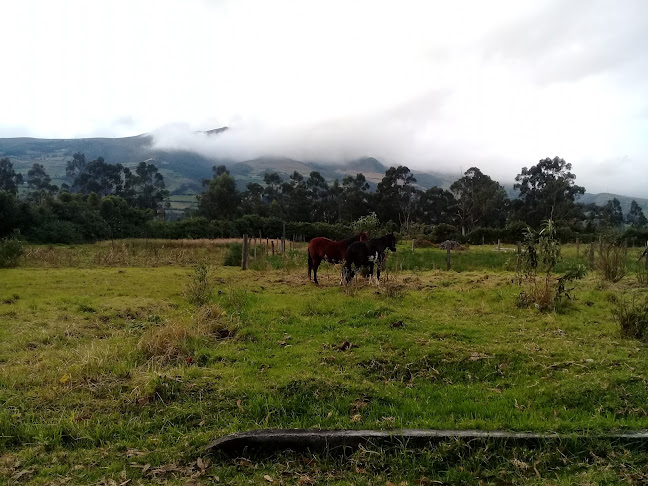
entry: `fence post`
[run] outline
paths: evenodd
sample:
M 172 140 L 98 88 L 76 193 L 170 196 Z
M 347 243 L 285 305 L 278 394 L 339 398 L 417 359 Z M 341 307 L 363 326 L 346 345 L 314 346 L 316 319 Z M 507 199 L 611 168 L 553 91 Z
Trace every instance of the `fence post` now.
M 579 249 L 580 243 L 578 238 L 577 237 L 576 241 L 577 257 L 579 257 Z
M 276 255 L 275 254 L 275 245 L 274 240 L 271 242 L 272 246 L 272 256 Z
M 257 240 L 255 235 L 254 240 L 254 260 L 256 263 L 257 257 Z
M 412 239 L 412 250 L 413 254 L 415 250 L 415 241 L 416 240 Z
M 242 259 L 241 266 L 243 271 L 247 269 L 248 245 L 248 235 L 244 233 L 243 238 Z
M 283 225 L 282 239 L 281 242 L 282 254 L 285 254 L 286 248 L 286 235 L 285 222 L 284 220 Z
M 501 251 L 501 245 L 499 237 L 497 241 L 498 252 Z
M 517 265 L 516 272 L 519 273 L 520 273 L 521 269 L 522 258 L 521 243 L 519 242 L 517 242 Z
M 593 241 L 590 245 L 589 254 L 589 266 L 590 270 L 594 270 L 595 263 L 594 258 L 594 243 Z
M 451 268 L 451 260 L 450 253 L 451 251 L 449 243 L 447 248 L 446 263 L 446 269 L 449 271 Z

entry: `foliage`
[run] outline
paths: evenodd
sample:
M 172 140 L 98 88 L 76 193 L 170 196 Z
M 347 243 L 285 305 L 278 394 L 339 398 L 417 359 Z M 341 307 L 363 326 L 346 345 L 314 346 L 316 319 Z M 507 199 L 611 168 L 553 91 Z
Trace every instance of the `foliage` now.
M 636 201 L 632 200 L 631 204 L 630 209 L 626 217 L 626 223 L 630 224 L 634 228 L 645 228 L 648 224 L 648 220 L 645 216 L 642 209 Z
M 16 173 L 10 160 L 11 159 L 5 157 L 0 159 L 0 191 L 5 191 L 13 195 L 17 194 L 19 185 L 23 183 L 23 178 L 20 173 Z
M 621 335 L 628 338 L 643 340 L 648 337 L 648 300 L 638 302 L 634 297 L 628 301 L 625 298 L 617 299 L 615 305 L 611 310 L 612 316 L 615 321 L 619 326 Z
M 539 233 L 528 227 L 524 240 L 523 263 L 522 271 L 526 282 L 526 287 L 518 298 L 518 306 L 525 306 L 534 305 L 538 310 L 545 311 L 554 310 L 565 298 L 571 298 L 569 292 L 574 288 L 566 288 L 567 284 L 577 279 L 582 279 L 585 275 L 585 269 L 583 265 L 578 265 L 570 269 L 564 274 L 556 279 L 553 275 L 554 270 L 561 259 L 561 246 L 559 241 L 556 237 L 556 230 L 553 220 L 548 220 L 543 225 Z
M 363 231 L 368 233 L 370 237 L 374 237 L 378 236 L 378 231 L 380 224 L 377 216 L 375 212 L 370 212 L 372 213 L 360 217 L 355 221 L 351 225 L 354 233 L 358 233 Z
M 225 172 L 211 180 L 207 191 L 199 196 L 199 213 L 208 219 L 212 219 L 230 220 L 235 219 L 238 211 L 239 201 L 239 196 L 236 190 L 235 180 L 227 173 Z
M 454 224 L 457 217 L 457 202 L 452 192 L 436 187 L 432 187 L 418 194 L 418 198 L 415 217 L 417 221 L 430 225 L 442 224 Z
M 44 197 L 49 196 L 58 191 L 58 187 L 52 184 L 51 183 L 51 178 L 47 173 L 43 165 L 42 164 L 34 163 L 32 167 L 27 174 L 27 186 L 31 191 L 31 195 L 37 202 L 41 202 Z
M 459 239 L 460 235 L 458 228 L 454 226 L 449 224 L 441 223 L 433 227 L 430 237 L 434 243 L 440 243 L 447 240 L 455 240 Z
M 212 284 L 210 281 L 208 268 L 205 262 L 200 263 L 194 268 L 187 286 L 186 294 L 189 302 L 197 306 L 201 306 L 207 303 L 211 299 L 212 293 Z
M 241 266 L 243 246 L 241 243 L 233 243 L 228 245 L 228 250 L 223 263 L 224 266 Z
M 613 200 L 608 200 L 606 204 L 603 208 L 601 214 L 602 223 L 608 227 L 614 228 L 622 226 L 624 222 L 623 212 L 621 206 L 620 201 L 616 198 L 611 199 Z
M 472 167 L 465 172 L 463 177 L 453 183 L 450 188 L 457 200 L 457 213 L 463 236 L 479 226 L 498 227 L 503 226 L 505 221 L 508 198 L 502 186 L 483 173 L 477 167 Z
M 20 258 L 24 252 L 24 243 L 16 237 L 12 237 L 10 238 L 4 238 L 0 239 L 0 268 L 16 267 Z
M 529 168 L 523 167 L 521 173 L 516 176 L 514 188 L 519 190 L 520 195 L 514 206 L 516 218 L 523 220 L 533 228 L 539 227 L 543 221 L 550 220 L 558 222 L 569 221 L 575 216 L 575 198 L 585 192 L 584 188 L 575 184 L 575 176 L 571 171 L 572 166 L 563 159 L 555 156 L 553 159 L 547 158 L 541 160 L 535 165 Z
M 599 253 L 596 262 L 596 267 L 603 279 L 612 282 L 617 282 L 625 276 L 626 272 L 626 267 L 627 247 L 623 244 L 618 243 L 613 236 L 607 235 L 606 237 L 602 237 L 599 246 Z
M 415 212 L 417 191 L 413 185 L 417 181 L 407 166 L 399 166 L 388 168 L 383 178 L 377 187 L 375 196 L 376 206 L 379 213 L 384 221 L 398 222 L 402 226 L 407 227 Z
M 612 212 L 593 204 L 579 206 L 573 202 L 583 189 L 575 185 L 571 166 L 559 158 L 541 160 L 538 166 L 523 170 L 518 177 L 519 200 L 509 202 L 501 186 L 474 166 L 451 186 L 454 192 L 435 187 L 422 191 L 415 185 L 416 179 L 406 166 L 389 167 L 374 193 L 364 174 L 349 175 L 331 183 L 317 170 L 306 176 L 295 171 L 286 180 L 278 173 L 264 173 L 263 184 L 251 182 L 244 191 L 239 191 L 233 177 L 225 165 L 213 167 L 213 178 L 204 181 L 205 191 L 198 196 L 197 209 L 187 209 L 183 219 L 164 222 L 164 217 L 176 218 L 178 209 L 168 214 L 164 180 L 155 165 L 146 161 L 130 167 L 109 163 L 100 156 L 89 162 L 81 151 L 67 161 L 66 181 L 58 192 L 42 164 L 36 162 L 27 173 L 27 190 L 18 191 L 23 176 L 14 171 L 10 160 L 4 157 L 0 166 L 0 214 L 0 236 L 5 236 L 18 229 L 28 241 L 46 243 L 75 243 L 128 237 L 193 238 L 239 237 L 244 234 L 275 238 L 284 234 L 304 241 L 320 235 L 340 240 L 353 233 L 352 223 L 374 211 L 383 231 L 418 236 L 425 231 L 438 241 L 460 239 L 453 227 L 459 227 L 465 234 L 465 240 L 477 244 L 488 241 L 517 242 L 528 222 L 533 228 L 539 214 L 548 208 L 561 216 L 557 232 L 560 241 L 593 241 L 596 232 L 611 218 L 618 223 L 618 205 L 612 200 Z M 644 229 L 641 208 L 635 203 L 627 217 L 631 227 L 625 232 L 633 238 L 648 238 L 648 234 Z

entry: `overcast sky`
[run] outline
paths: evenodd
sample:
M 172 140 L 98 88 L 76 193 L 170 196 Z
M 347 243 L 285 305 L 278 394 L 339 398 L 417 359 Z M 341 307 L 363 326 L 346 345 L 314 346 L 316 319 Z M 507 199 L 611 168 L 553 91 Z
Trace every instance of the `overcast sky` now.
M 118 137 L 152 132 L 159 147 L 192 149 L 208 154 L 245 159 L 267 154 L 284 155 L 299 159 L 339 161 L 367 155 L 415 169 L 459 174 L 473 166 L 503 183 L 510 183 L 521 168 L 557 155 L 572 163 L 577 182 L 591 192 L 611 192 L 648 198 L 648 0 L 468 1 L 319 1 L 79 0 L 1 2 L 0 137 L 28 136 L 45 138 Z M 229 132 L 210 138 L 193 132 L 228 126 Z

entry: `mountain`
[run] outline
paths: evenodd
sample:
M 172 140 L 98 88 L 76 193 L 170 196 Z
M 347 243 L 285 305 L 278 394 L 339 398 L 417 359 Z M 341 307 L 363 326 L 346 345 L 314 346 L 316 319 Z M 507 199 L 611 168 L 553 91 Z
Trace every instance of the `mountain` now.
M 17 171 L 25 174 L 34 163 L 41 163 L 57 185 L 64 182 L 66 162 L 77 152 L 83 152 L 89 161 L 102 156 L 108 163 L 121 163 L 132 168 L 142 161 L 154 163 L 165 177 L 166 184 L 172 195 L 172 201 L 178 201 L 177 207 L 187 207 L 196 203 L 193 195 L 203 191 L 202 180 L 211 177 L 213 165 L 226 165 L 235 179 L 240 190 L 244 190 L 248 182 L 262 183 L 266 172 L 278 172 L 286 181 L 295 170 L 307 178 L 311 171 L 317 171 L 330 182 L 363 173 L 373 190 L 382 179 L 388 167 L 374 157 L 365 157 L 341 163 L 327 163 L 297 160 L 278 156 L 269 156 L 238 162 L 231 160 L 207 157 L 194 152 L 177 150 L 160 150 L 152 148 L 153 137 L 147 133 L 133 137 L 116 138 L 53 139 L 21 138 L 0 138 L 0 157 L 9 157 Z M 435 186 L 447 189 L 458 177 L 454 175 L 412 170 L 417 185 L 423 189 Z M 648 210 L 648 199 L 636 198 L 604 193 L 600 194 L 585 194 L 579 201 L 586 203 L 593 202 L 603 206 L 607 201 L 616 197 L 621 203 L 624 213 L 628 212 L 633 198 L 644 210 Z M 229 128 L 223 127 L 204 132 L 211 136 L 217 136 Z M 515 197 L 511 187 L 506 186 L 509 197 Z
M 84 153 L 88 162 L 102 156 L 108 163 L 121 163 L 128 166 L 133 166 L 142 161 L 153 162 L 164 176 L 168 187 L 175 192 L 194 192 L 202 190 L 201 180 L 210 175 L 214 160 L 189 151 L 165 151 L 152 149 L 152 136 L 144 134 L 132 137 L 120 138 L 51 139 L 21 138 L 0 138 L 0 157 L 9 157 L 16 171 L 26 173 L 34 163 L 41 163 L 57 185 L 64 181 L 66 164 L 76 152 Z
M 648 199 L 631 197 L 607 193 L 590 194 L 586 193 L 580 197 L 579 202 L 586 204 L 593 203 L 599 206 L 604 206 L 610 200 L 615 198 L 618 199 L 621 205 L 624 215 L 628 213 L 630 209 L 632 200 L 635 200 L 640 207 L 644 210 L 648 210 Z

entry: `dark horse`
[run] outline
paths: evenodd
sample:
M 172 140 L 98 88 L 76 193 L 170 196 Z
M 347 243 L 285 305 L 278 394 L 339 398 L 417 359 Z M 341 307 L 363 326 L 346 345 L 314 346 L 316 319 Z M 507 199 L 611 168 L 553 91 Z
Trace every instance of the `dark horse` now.
M 379 238 L 371 239 L 365 242 L 355 242 L 348 247 L 345 258 L 346 262 L 342 272 L 342 276 L 348 283 L 354 275 L 354 271 L 352 267 L 358 268 L 369 266 L 370 272 L 370 279 L 373 274 L 373 268 L 376 263 L 377 267 L 376 277 L 379 284 L 381 266 L 385 259 L 385 251 L 388 249 L 395 253 L 396 237 L 392 234 L 388 234 Z
M 340 263 L 344 261 L 348 246 L 355 242 L 362 242 L 368 239 L 368 232 L 361 232 L 358 234 L 345 240 L 338 241 L 334 241 L 324 237 L 316 237 L 309 242 L 308 251 L 308 267 L 309 281 L 311 278 L 311 272 L 313 272 L 313 282 L 318 285 L 317 274 L 318 267 L 323 260 L 333 263 Z

